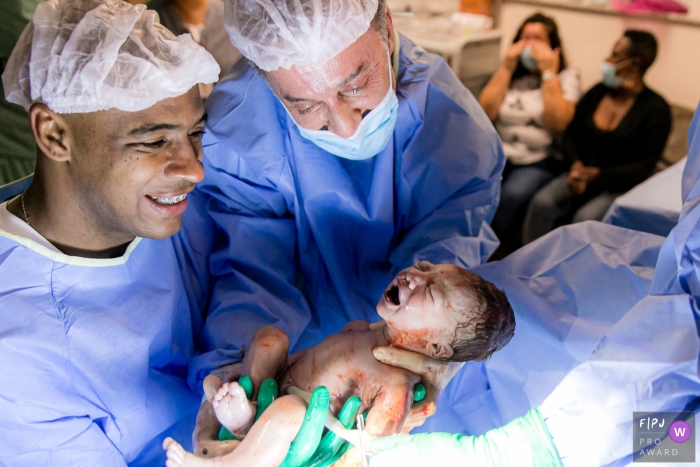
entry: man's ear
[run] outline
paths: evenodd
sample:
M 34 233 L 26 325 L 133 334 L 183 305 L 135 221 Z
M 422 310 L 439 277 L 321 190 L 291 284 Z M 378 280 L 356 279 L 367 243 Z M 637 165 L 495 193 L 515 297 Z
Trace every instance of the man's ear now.
M 387 4 L 386 9 L 386 21 L 388 38 L 388 43 L 389 53 L 393 55 L 395 44 L 394 38 L 395 40 L 393 22 L 391 12 L 389 7 Z
M 37 147 L 50 159 L 59 162 L 64 162 L 70 160 L 70 134 L 66 120 L 61 115 L 56 113 L 50 109 L 44 103 L 34 103 L 29 111 L 30 121 Z
M 448 359 L 454 354 L 452 347 L 448 345 L 441 343 L 430 342 L 426 342 L 426 354 L 430 357 L 434 359 L 441 359 L 443 360 Z

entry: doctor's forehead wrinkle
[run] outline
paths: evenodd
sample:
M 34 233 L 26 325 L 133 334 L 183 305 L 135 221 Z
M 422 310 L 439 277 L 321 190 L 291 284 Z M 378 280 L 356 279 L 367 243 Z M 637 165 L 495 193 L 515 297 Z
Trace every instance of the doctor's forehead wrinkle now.
M 349 76 L 345 79 L 341 86 L 345 86 L 346 85 L 354 79 L 364 70 L 365 64 L 364 62 L 363 64 L 359 65 L 355 72 L 354 72 Z
M 336 88 L 340 89 L 345 86 L 363 72 L 367 66 L 364 62 L 358 66 L 357 69 L 344 79 Z M 316 99 L 305 97 L 297 97 L 286 94 L 283 95 L 284 100 L 290 103 L 297 103 L 302 102 L 315 101 Z M 318 81 L 318 76 L 327 76 L 327 73 L 323 73 L 315 76 L 311 73 L 305 73 L 301 76 L 307 77 L 314 76 L 315 80 L 309 80 L 310 87 L 315 90 L 320 87 L 312 81 Z M 320 80 L 327 86 L 327 81 L 324 79 Z
M 367 67 L 366 61 L 363 61 L 355 70 L 345 77 L 337 84 L 332 84 L 336 81 L 336 77 L 340 72 L 340 66 L 334 61 L 331 63 L 324 63 L 316 65 L 307 65 L 299 70 L 298 75 L 304 82 L 305 86 L 310 93 L 324 94 L 332 90 L 335 91 L 341 89 L 354 79 L 358 77 Z M 290 103 L 305 102 L 314 101 L 318 100 L 317 96 L 297 97 L 286 93 L 282 95 L 284 100 Z

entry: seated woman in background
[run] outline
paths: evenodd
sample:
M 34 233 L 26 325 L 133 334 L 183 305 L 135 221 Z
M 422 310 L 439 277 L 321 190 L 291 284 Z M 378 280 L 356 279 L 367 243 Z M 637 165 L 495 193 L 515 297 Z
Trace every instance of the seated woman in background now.
M 662 97 L 645 85 L 644 75 L 656 58 L 658 45 L 655 37 L 647 31 L 627 30 L 614 46 L 612 53 L 601 66 L 602 82 L 596 85 L 583 96 L 578 104 L 574 118 L 564 136 L 563 152 L 567 159 L 573 162 L 568 173 L 557 177 L 535 195 L 529 205 L 523 227 L 523 241 L 527 243 L 536 239 L 553 229 L 558 221 L 573 215 L 573 223 L 588 220 L 601 220 L 616 197 L 643 181 L 651 175 L 663 151 L 671 129 L 671 114 L 669 105 Z
M 562 172 L 559 161 L 552 158 L 554 134 L 565 130 L 574 116 L 575 104 L 581 93 L 579 70 L 567 66 L 562 49 L 557 27 L 553 19 L 538 13 L 529 17 L 523 22 L 506 54 L 504 61 L 482 92 L 479 102 L 495 126 L 502 140 L 507 163 L 503 173 L 501 200 L 492 225 L 500 240 L 508 246 L 517 246 L 519 230 L 531 197 L 541 188 Z

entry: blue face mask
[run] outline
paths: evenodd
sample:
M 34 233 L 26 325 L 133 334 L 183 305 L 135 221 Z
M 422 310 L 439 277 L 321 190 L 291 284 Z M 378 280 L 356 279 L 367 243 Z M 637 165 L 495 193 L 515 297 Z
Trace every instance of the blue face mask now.
M 526 69 L 530 71 L 534 71 L 538 70 L 538 64 L 536 60 L 532 56 L 530 47 L 525 47 L 522 51 L 519 57 L 520 62 Z
M 617 72 L 617 66 L 606 61 L 601 64 L 602 83 L 607 87 L 614 89 L 620 88 L 622 82 L 622 78 L 616 74 Z
M 390 85 L 387 94 L 379 104 L 364 117 L 353 135 L 346 139 L 326 130 L 307 130 L 296 124 L 301 136 L 334 155 L 351 160 L 364 160 L 375 156 L 385 148 L 393 133 L 397 117 L 398 100 L 392 86 L 391 70 L 389 76 Z

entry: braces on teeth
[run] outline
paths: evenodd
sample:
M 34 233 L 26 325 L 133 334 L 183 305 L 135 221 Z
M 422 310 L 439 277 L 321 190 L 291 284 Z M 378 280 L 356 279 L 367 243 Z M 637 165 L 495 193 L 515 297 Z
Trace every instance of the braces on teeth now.
M 170 205 L 176 204 L 182 201 L 187 198 L 187 193 L 184 194 L 180 196 L 168 198 L 169 197 L 150 197 L 154 200 L 159 204 Z

